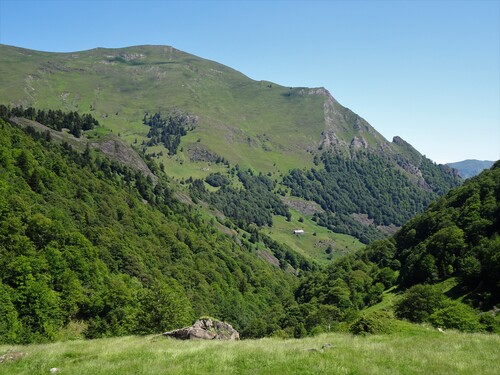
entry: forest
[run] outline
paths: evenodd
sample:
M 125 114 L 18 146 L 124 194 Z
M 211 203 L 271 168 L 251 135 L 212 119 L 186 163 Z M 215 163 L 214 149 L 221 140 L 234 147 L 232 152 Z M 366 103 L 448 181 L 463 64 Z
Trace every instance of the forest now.
M 236 176 L 242 185 L 242 189 L 231 186 L 228 177 L 219 173 L 210 174 L 205 180 L 209 185 L 220 188 L 214 192 L 208 192 L 202 179 L 191 180 L 189 190 L 193 198 L 203 200 L 222 212 L 225 216 L 231 220 L 228 225 L 233 225 L 249 233 L 249 241 L 254 244 L 263 243 L 280 262 L 282 269 L 288 265 L 295 269 L 310 270 L 317 267 L 313 261 L 293 251 L 284 244 L 279 243 L 262 233 L 259 228 L 273 225 L 272 215 L 278 215 L 290 218 L 291 214 L 286 206 L 273 191 L 277 185 L 263 174 L 255 175 L 252 170 L 241 170 L 239 166 L 235 166 L 230 173 Z
M 500 241 L 500 163 L 433 202 L 428 209 L 408 221 L 401 207 L 422 210 L 435 193 L 418 200 L 413 194 L 412 185 L 395 172 L 384 173 L 384 160 L 361 154 L 356 162 L 325 154 L 321 157 L 325 169 L 291 172 L 285 181 L 295 194 L 315 200 L 329 213 L 346 211 L 360 194 L 372 194 L 365 202 L 366 212 L 379 224 L 394 222 L 403 226 L 396 235 L 372 241 L 361 251 L 343 257 L 322 268 L 265 235 L 258 227 L 272 225 L 272 215 L 289 216 L 289 211 L 274 192 L 276 184 L 266 176 L 233 166 L 230 178 L 237 178 L 242 188 L 236 188 L 227 182 L 229 177 L 213 174 L 205 182 L 215 189 L 209 191 L 202 180 L 192 180 L 189 189 L 194 201 L 203 200 L 225 214 L 224 225 L 240 235 L 223 234 L 196 206 L 179 202 L 173 184 L 152 158 L 143 155 L 150 168 L 158 178 L 157 182 L 128 167 L 109 160 L 101 153 L 88 147 L 82 152 L 75 151 L 68 143 L 59 144 L 29 127 L 23 130 L 5 120 L 0 120 L 0 317 L 0 343 L 44 342 L 69 339 L 156 333 L 190 324 L 195 318 L 208 315 L 229 321 L 246 337 L 301 337 L 331 330 L 348 330 L 353 333 L 378 333 L 397 318 L 467 331 L 500 332 L 500 319 L 486 312 L 499 303 Z M 367 318 L 363 310 L 382 301 L 388 290 L 398 293 L 393 316 L 389 312 Z M 382 184 L 398 190 L 394 196 L 380 196 L 386 207 L 375 202 Z M 456 280 L 456 286 L 444 296 L 438 285 L 447 280 Z M 275 257 L 280 266 L 272 265 L 261 256 L 263 251 Z M 377 173 L 385 177 L 379 181 L 375 179 Z M 357 178 L 345 180 L 346 173 Z M 434 190 L 443 186 L 436 180 Z M 325 193 L 330 188 L 333 199 Z
M 76 335 L 89 338 L 158 332 L 189 324 L 197 317 L 205 315 L 216 316 L 232 322 L 236 328 L 245 331 L 257 317 L 268 315 L 266 320 L 276 330 L 293 330 L 287 306 L 296 305 L 292 294 L 297 277 L 268 263 L 257 255 L 255 246 L 249 240 L 239 243 L 216 230 L 192 208 L 177 201 L 171 193 L 164 175 L 155 186 L 139 173 L 111 162 L 93 150 L 77 153 L 68 145 L 59 145 L 32 131 L 27 133 L 0 119 L 0 317 L 0 341 L 14 343 L 42 342 L 63 339 Z
M 317 223 L 334 231 L 355 236 L 365 243 L 385 237 L 376 227 L 393 225 L 400 226 L 418 213 L 422 212 L 430 202 L 453 186 L 457 186 L 459 181 L 450 174 L 445 179 L 442 174 L 433 173 L 436 167 L 425 160 L 420 164 L 429 186 L 426 190 L 422 190 L 401 171 L 392 168 L 390 161 L 373 152 L 359 151 L 345 157 L 342 153 L 323 152 L 320 157 L 315 157 L 315 162 L 318 167 L 306 171 L 295 169 L 283 178 L 283 184 L 291 189 L 292 194 L 318 203 L 325 211 L 314 216 Z M 353 213 L 366 214 L 374 223 L 369 226 L 361 224 L 352 217 Z
M 20 117 L 35 121 L 57 131 L 60 131 L 67 128 L 68 132 L 78 138 L 80 137 L 83 131 L 90 130 L 99 125 L 99 121 L 89 114 L 80 115 L 77 111 L 64 112 L 60 110 L 47 110 L 36 109 L 32 107 L 24 108 L 22 106 L 10 108 L 2 104 L 0 106 L 0 116 L 4 121 L 8 121 L 12 117 Z
M 155 146 L 161 143 L 168 151 L 168 155 L 172 156 L 176 154 L 182 137 L 186 135 L 188 131 L 193 130 L 196 123 L 196 119 L 188 114 L 175 110 L 173 110 L 162 116 L 159 112 L 152 115 L 145 114 L 142 122 L 150 127 L 149 131 L 147 135 L 149 139 L 146 145 L 149 146 Z
M 426 322 L 442 328 L 452 328 L 472 332 L 487 331 L 500 333 L 500 316 L 489 313 L 500 301 L 500 286 L 498 277 L 500 270 L 500 162 L 496 162 L 492 168 L 467 181 L 460 187 L 453 189 L 431 205 L 426 211 L 412 219 L 394 236 L 373 242 L 361 251 L 338 260 L 323 270 L 312 272 L 304 278 L 296 291 L 296 297 L 301 306 L 305 304 L 309 311 L 335 308 L 338 323 L 343 320 L 352 321 L 351 328 L 356 331 L 361 326 L 369 333 L 374 322 L 368 322 L 354 313 L 381 300 L 383 291 L 395 286 L 402 296 L 394 306 L 395 317 L 418 323 Z M 457 284 L 444 295 L 437 285 L 447 280 L 454 280 Z

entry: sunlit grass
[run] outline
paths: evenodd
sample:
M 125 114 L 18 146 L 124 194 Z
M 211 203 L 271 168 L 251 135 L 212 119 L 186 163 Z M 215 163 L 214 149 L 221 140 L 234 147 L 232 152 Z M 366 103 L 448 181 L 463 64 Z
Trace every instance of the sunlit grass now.
M 296 252 L 316 261 L 323 264 L 328 264 L 333 260 L 348 253 L 358 250 L 364 246 L 359 240 L 351 236 L 332 232 L 326 228 L 318 225 L 307 216 L 300 213 L 294 209 L 290 209 L 292 216 L 291 220 L 287 221 L 283 216 L 273 216 L 273 227 L 263 231 L 268 234 L 275 240 L 281 243 L 285 243 Z M 293 234 L 293 229 L 303 229 L 305 234 L 299 235 Z M 331 253 L 326 251 L 329 245 L 331 246 Z
M 500 358 L 500 335 L 466 334 L 452 332 L 440 333 L 430 328 L 414 326 L 415 331 L 389 335 L 378 335 L 362 337 L 345 334 L 325 334 L 311 338 L 283 340 L 277 339 L 244 340 L 237 342 L 209 341 L 178 341 L 157 336 L 112 338 L 88 341 L 73 341 L 50 344 L 23 346 L 0 346 L 0 355 L 9 350 L 25 352 L 25 356 L 17 360 L 0 364 L 0 374 L 48 374 L 51 367 L 58 367 L 61 374 L 260 374 L 496 374 Z

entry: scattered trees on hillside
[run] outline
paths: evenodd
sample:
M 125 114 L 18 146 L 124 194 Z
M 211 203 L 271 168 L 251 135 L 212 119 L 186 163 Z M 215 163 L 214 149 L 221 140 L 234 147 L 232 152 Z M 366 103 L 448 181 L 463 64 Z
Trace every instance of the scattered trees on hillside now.
M 188 114 L 175 110 L 162 115 L 159 112 L 152 115 L 146 113 L 144 116 L 143 123 L 151 128 L 150 129 L 147 135 L 149 139 L 146 145 L 149 146 L 154 146 L 162 143 L 167 150 L 170 156 L 175 155 L 181 140 L 181 137 L 186 135 L 188 131 L 193 130 L 196 124 L 196 118 Z
M 243 185 L 243 189 L 238 189 L 231 186 L 226 183 L 220 189 L 215 192 L 211 193 L 207 191 L 202 180 L 194 180 L 191 184 L 190 190 L 192 195 L 200 199 L 207 201 L 233 220 L 237 225 L 243 228 L 247 228 L 251 223 L 260 226 L 268 225 L 272 227 L 272 214 L 279 215 L 287 217 L 288 209 L 284 203 L 272 192 L 276 184 L 266 176 L 261 174 L 255 176 L 251 170 L 244 171 L 236 167 L 234 170 L 238 178 Z M 223 179 L 212 174 L 209 179 L 212 183 Z

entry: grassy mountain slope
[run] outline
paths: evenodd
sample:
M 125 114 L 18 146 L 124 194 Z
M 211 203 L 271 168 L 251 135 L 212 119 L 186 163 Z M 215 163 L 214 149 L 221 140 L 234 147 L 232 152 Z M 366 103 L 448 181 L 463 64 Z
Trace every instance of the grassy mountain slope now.
M 13 106 L 20 105 L 90 113 L 102 123 L 98 130 L 86 132 L 85 136 L 98 140 L 108 132 L 152 155 L 168 174 L 183 184 L 186 180 L 203 179 L 215 172 L 230 176 L 234 167 L 263 174 L 276 184 L 273 192 L 288 196 L 294 194 L 321 205 L 324 199 L 299 193 L 298 189 L 281 184 L 291 171 L 318 169 L 315 160 L 328 152 L 341 157 L 347 163 L 368 156 L 387 166 L 379 170 L 378 189 L 372 190 L 373 184 L 353 191 L 347 189 L 340 205 L 323 205 L 324 213 L 317 222 L 331 231 L 353 236 L 366 242 L 392 231 L 403 221 L 387 215 L 374 203 L 380 196 L 387 197 L 382 205 L 406 219 L 419 212 L 431 201 L 459 182 L 450 169 L 435 165 L 398 137 L 391 142 L 386 140 L 362 118 L 340 104 L 323 88 L 289 88 L 271 82 L 255 81 L 228 67 L 164 46 L 140 46 L 118 49 L 97 49 L 72 53 L 47 53 L 0 45 L 0 103 Z M 196 124 L 179 139 L 179 147 L 173 152 L 160 143 L 151 143 L 150 128 L 143 121 L 154 113 L 161 113 L 164 117 L 173 111 L 182 111 Z M 288 228 L 270 232 L 271 237 L 297 247 Z M 336 234 L 329 234 L 327 240 L 339 244 L 333 251 L 341 253 L 346 240 Z M 348 168 L 343 175 L 346 180 L 355 179 L 366 172 Z M 407 205 L 401 205 L 399 201 L 404 185 L 412 191 Z M 315 242 L 312 238 L 303 254 L 314 254 Z M 241 187 L 240 181 L 232 176 L 232 187 Z M 202 200 L 214 201 L 213 197 L 203 196 Z M 355 240 L 351 249 L 358 248 L 359 242 Z M 327 192 L 336 187 L 325 186 Z M 314 219 L 309 213 L 305 219 Z
M 0 73 L 7 81 L 2 86 L 1 101 L 41 108 L 60 108 L 66 110 L 92 110 L 98 119 L 105 119 L 106 127 L 121 135 L 129 142 L 147 134 L 147 127 L 142 124 L 144 112 L 166 111 L 172 108 L 180 108 L 199 117 L 199 125 L 187 143 L 192 142 L 201 137 L 205 145 L 233 162 L 255 167 L 261 170 L 272 169 L 262 145 L 287 152 L 288 165 L 304 165 L 301 161 L 307 149 L 321 140 L 321 133 L 324 129 L 323 106 L 324 98 L 323 94 L 313 94 L 307 89 L 292 89 L 265 82 L 256 82 L 225 66 L 193 56 L 170 47 L 145 46 L 114 50 L 100 49 L 68 54 L 49 54 L 2 46 L 2 60 Z

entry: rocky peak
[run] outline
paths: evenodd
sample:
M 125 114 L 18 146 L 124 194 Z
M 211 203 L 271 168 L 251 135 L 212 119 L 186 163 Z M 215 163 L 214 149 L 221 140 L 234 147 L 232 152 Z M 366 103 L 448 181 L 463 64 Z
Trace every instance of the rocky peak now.
M 395 136 L 394 138 L 393 136 L 393 140 L 392 142 L 397 145 L 402 147 L 409 148 L 413 148 L 410 144 L 400 137 L 399 136 Z

